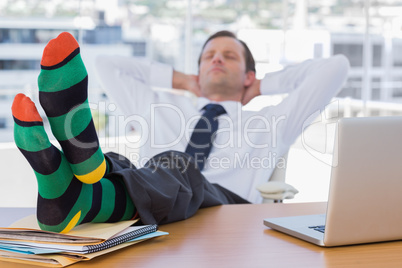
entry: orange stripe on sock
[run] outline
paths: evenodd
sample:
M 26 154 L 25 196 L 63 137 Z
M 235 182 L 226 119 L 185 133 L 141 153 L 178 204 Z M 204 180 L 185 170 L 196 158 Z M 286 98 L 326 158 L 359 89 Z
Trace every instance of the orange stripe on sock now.
M 41 65 L 46 66 L 52 66 L 57 64 L 62 61 L 76 49 L 79 47 L 79 44 L 71 34 L 67 32 L 63 32 L 56 38 L 49 41 L 44 50 L 41 62 Z
M 30 98 L 21 93 L 20 93 L 15 96 L 12 106 L 12 112 L 13 116 L 19 120 L 27 122 L 42 122 L 42 119 L 39 114 L 36 108 L 34 103 L 32 102 Z

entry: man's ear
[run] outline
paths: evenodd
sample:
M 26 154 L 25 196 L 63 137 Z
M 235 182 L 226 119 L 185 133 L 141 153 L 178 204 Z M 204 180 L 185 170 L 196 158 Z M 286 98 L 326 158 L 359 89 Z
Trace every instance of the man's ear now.
M 256 79 L 256 75 L 254 71 L 247 71 L 245 75 L 245 79 L 244 84 L 245 88 L 247 88 L 253 84 Z

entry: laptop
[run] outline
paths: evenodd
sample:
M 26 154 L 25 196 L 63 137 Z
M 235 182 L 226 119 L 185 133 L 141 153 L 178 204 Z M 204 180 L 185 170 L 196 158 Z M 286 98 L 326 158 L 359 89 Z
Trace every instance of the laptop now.
M 336 131 L 333 155 L 333 162 L 326 215 L 311 215 L 290 217 L 268 218 L 264 220 L 264 224 L 273 229 L 321 246 L 327 247 L 397 240 L 402 240 L 402 117 L 389 117 L 344 118 L 339 120 Z

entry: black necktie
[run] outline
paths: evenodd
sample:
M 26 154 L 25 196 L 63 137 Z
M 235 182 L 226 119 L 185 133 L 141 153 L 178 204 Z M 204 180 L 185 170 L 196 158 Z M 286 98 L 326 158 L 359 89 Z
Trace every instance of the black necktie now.
M 185 152 L 189 154 L 194 157 L 199 168 L 201 171 L 204 167 L 205 161 L 209 155 L 216 132 L 218 128 L 218 122 L 216 117 L 227 112 L 225 110 L 221 105 L 217 104 L 207 104 L 203 109 L 205 110 L 202 116 L 199 120 L 195 127 Z

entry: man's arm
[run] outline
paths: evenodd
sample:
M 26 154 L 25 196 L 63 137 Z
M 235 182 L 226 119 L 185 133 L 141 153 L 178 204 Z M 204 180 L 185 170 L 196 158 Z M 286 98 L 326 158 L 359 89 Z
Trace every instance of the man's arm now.
M 316 94 L 320 94 L 323 92 L 329 92 L 338 91 L 339 89 L 337 81 L 344 81 L 349 68 L 349 64 L 347 58 L 342 55 L 336 55 L 329 58 L 321 59 L 308 60 L 296 65 L 286 67 L 284 70 L 266 74 L 264 78 L 261 81 L 261 92 L 263 95 L 280 94 L 289 94 L 295 91 L 310 91 L 310 89 L 319 89 L 320 92 L 313 92 Z M 319 85 L 324 86 L 320 88 Z
M 99 56 L 96 61 L 96 69 L 99 79 L 109 98 L 117 104 L 124 114 L 129 115 L 135 114 L 149 109 L 149 104 L 158 102 L 156 93 L 150 88 L 154 87 L 171 88 L 172 82 L 173 68 L 168 65 L 141 58 L 117 56 Z
M 261 95 L 285 94 L 290 93 L 297 89 L 299 84 L 310 75 L 315 76 L 314 72 L 309 73 L 311 69 L 307 71 L 307 68 L 302 67 L 309 65 L 308 61 L 303 62 L 303 63 L 288 67 L 280 71 L 266 74 L 264 78 L 261 80 L 256 79 L 252 85 L 246 89 L 245 93 L 242 100 L 242 104 L 245 105 L 255 97 Z M 339 55 L 329 59 L 319 61 L 328 61 L 334 58 L 340 57 L 344 57 Z
M 281 71 L 273 73 L 267 74 L 261 82 L 261 94 L 277 94 L 290 93 L 281 103 L 274 107 L 267 107 L 262 110 L 263 113 L 285 118 L 278 126 L 277 130 L 284 142 L 290 145 L 300 134 L 318 115 L 338 92 L 342 87 L 347 77 L 349 69 L 349 63 L 346 57 L 342 55 L 338 55 L 325 59 L 309 60 L 297 65 L 289 67 Z
M 112 84 L 113 76 L 127 76 L 148 86 L 155 87 L 172 88 L 172 78 L 173 68 L 168 65 L 143 58 L 120 56 L 99 56 L 96 60 L 96 69 L 100 79 L 105 84 Z

